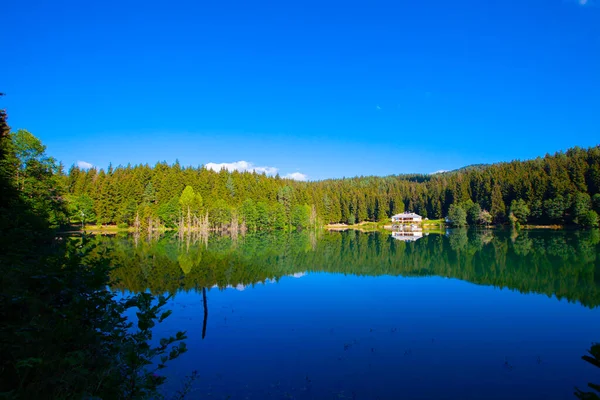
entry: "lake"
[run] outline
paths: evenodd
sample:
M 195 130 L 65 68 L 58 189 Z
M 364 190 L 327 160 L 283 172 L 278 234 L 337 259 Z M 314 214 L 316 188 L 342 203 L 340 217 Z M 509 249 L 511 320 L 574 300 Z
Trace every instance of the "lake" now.
M 586 390 L 589 382 L 600 384 L 600 369 L 581 359 L 595 342 L 600 342 L 600 232 L 456 230 L 440 234 L 432 233 L 414 241 L 393 238 L 388 233 L 332 232 L 304 232 L 266 235 L 250 234 L 233 238 L 225 236 L 138 238 L 131 236 L 96 236 L 97 253 L 108 249 L 113 264 L 119 266 L 112 276 L 119 279 L 113 288 L 124 294 L 148 290 L 155 294 L 175 294 L 168 304 L 174 313 L 154 330 L 157 338 L 185 330 L 189 351 L 163 369 L 169 379 L 165 389 L 171 393 L 180 388 L 184 377 L 197 369 L 198 375 L 189 398 L 242 399 L 573 399 L 575 387 Z M 204 314 L 203 291 L 208 313 Z

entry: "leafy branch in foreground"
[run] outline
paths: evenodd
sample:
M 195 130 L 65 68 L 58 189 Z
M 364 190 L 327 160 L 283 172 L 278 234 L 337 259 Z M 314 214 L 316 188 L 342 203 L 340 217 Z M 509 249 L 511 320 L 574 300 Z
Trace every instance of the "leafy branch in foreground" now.
M 588 383 L 589 387 L 595 391 L 593 392 L 585 392 L 576 387 L 575 396 L 580 399 L 585 400 L 596 400 L 600 399 L 600 384 Z M 582 356 L 582 359 L 591 364 L 599 368 L 600 368 L 600 343 L 594 343 L 589 351 L 590 355 L 586 355 Z
M 166 380 L 155 371 L 164 368 L 166 362 L 185 352 L 184 333 L 180 332 L 152 347 L 152 328 L 170 314 L 161 310 L 169 299 L 143 293 L 124 299 L 117 299 L 109 288 L 111 268 L 105 250 L 98 258 L 90 256 L 94 248 L 85 237 L 75 240 L 56 237 L 49 226 L 60 224 L 62 204 L 59 181 L 61 168 L 54 168 L 54 162 L 43 155 L 44 147 L 25 132 L 11 136 L 4 110 L 0 110 L 0 322 L 0 398 L 21 399 L 53 398 L 64 399 L 70 398 L 135 399 L 159 397 L 158 387 Z M 127 311 L 137 311 L 137 328 L 124 316 Z M 159 356 L 161 362 L 154 364 Z

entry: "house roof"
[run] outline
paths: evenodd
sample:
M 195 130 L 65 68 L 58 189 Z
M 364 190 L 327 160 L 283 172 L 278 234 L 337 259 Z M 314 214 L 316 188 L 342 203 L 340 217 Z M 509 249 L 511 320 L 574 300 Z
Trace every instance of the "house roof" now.
M 421 218 L 421 216 L 415 213 L 409 212 L 410 213 L 402 212 L 404 213 L 397 214 L 392 217 L 405 218 L 414 218 L 418 217 Z

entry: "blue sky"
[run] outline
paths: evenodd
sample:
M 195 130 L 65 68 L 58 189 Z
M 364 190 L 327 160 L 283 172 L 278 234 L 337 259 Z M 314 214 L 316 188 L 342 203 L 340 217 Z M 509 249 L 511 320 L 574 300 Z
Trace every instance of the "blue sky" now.
M 310 179 L 362 175 L 381 175 L 454 169 L 469 164 L 531 158 L 575 146 L 587 147 L 600 143 L 600 0 L 440 1 L 349 2 L 303 1 L 104 1 L 100 2 L 5 0 L 2 7 L 0 91 L 7 93 L 0 103 L 8 112 L 11 127 L 28 129 L 48 145 L 48 152 L 69 166 L 81 160 L 97 166 L 178 161 L 186 165 L 245 162 L 236 166 L 274 168 L 282 175 L 301 173 Z

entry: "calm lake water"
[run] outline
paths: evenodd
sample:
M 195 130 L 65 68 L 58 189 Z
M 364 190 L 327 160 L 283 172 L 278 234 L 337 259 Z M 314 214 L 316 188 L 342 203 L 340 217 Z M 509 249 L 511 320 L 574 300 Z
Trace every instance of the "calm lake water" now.
M 169 364 L 167 391 L 176 391 L 187 374 L 196 369 L 199 374 L 189 398 L 241 399 L 573 399 L 575 387 L 586 390 L 588 382 L 600 383 L 600 370 L 582 360 L 593 342 L 600 342 L 600 232 L 529 231 L 516 234 L 509 231 L 472 231 L 456 230 L 443 235 L 433 233 L 411 242 L 401 241 L 383 233 L 335 232 L 250 235 L 234 239 L 228 237 L 190 238 L 164 237 L 150 241 L 131 237 L 97 237 L 98 251 L 108 247 L 114 264 L 121 266 L 114 274 L 120 281 L 116 288 L 125 293 L 148 290 L 156 294 L 172 293 L 172 315 L 155 329 L 156 338 L 187 330 L 189 351 Z M 203 288 L 206 294 L 208 315 L 204 315 Z

